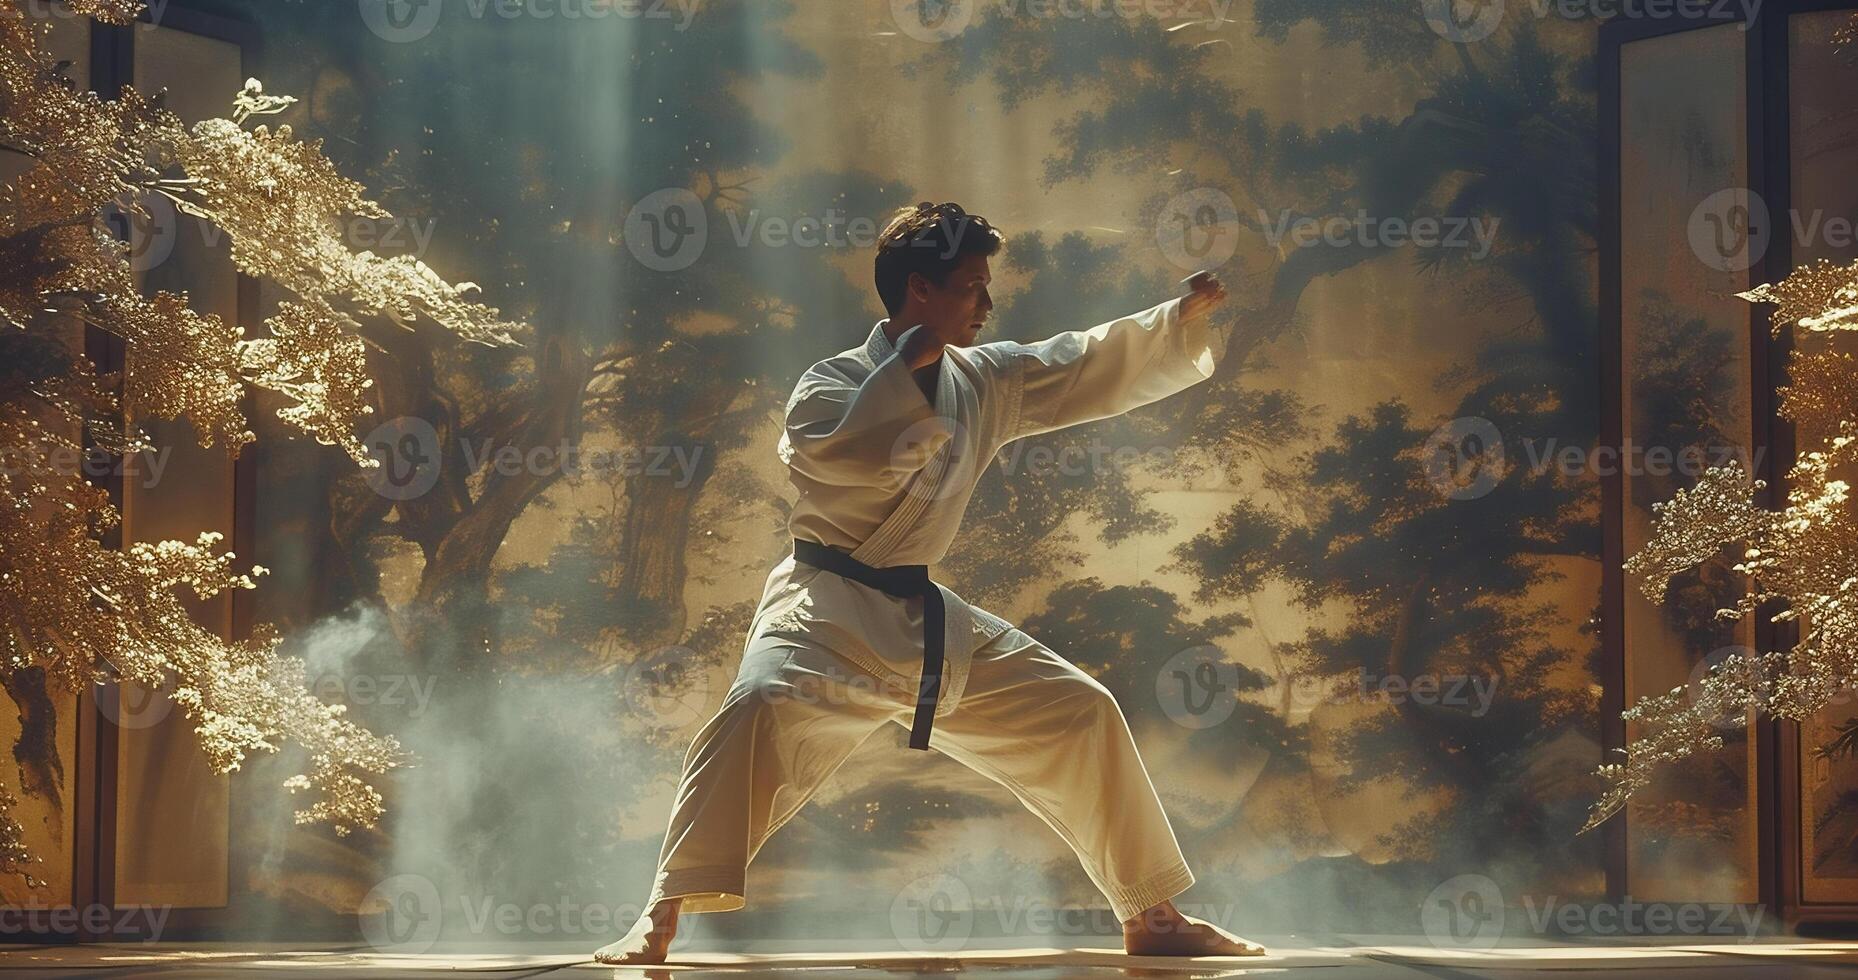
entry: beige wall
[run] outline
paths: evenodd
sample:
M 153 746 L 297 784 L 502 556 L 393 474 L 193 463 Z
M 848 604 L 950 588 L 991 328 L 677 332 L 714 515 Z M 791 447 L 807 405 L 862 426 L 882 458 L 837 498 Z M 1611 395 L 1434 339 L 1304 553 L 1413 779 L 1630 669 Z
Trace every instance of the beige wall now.
M 179 908 L 224 906 L 228 898 L 229 790 L 227 777 L 211 774 L 188 720 L 177 711 L 164 711 L 157 700 L 154 707 L 128 715 L 121 734 L 117 790 L 116 897 L 118 904 L 171 904 Z M 156 444 L 172 452 L 157 486 L 133 477 L 125 479 L 125 543 L 168 539 L 193 540 L 202 530 L 230 531 L 234 523 L 233 462 L 222 447 L 201 448 L 189 424 L 139 420 Z M 145 93 L 167 88 L 167 106 L 187 121 L 226 115 L 244 77 L 237 46 L 164 28 L 136 30 L 134 86 Z M 186 290 L 194 308 L 237 321 L 238 278 L 224 244 L 203 234 L 193 219 L 181 216 L 169 227 L 154 227 L 154 235 L 173 234 L 172 252 L 145 272 L 144 289 Z M 189 605 L 191 613 L 222 636 L 231 637 L 231 596 L 225 594 Z M 136 351 L 128 351 L 128 371 L 136 371 Z

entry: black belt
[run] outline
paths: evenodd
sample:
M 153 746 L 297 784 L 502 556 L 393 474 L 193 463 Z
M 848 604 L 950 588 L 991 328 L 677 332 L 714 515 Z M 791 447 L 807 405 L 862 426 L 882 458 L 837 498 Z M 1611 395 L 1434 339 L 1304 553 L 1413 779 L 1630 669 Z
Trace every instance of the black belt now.
M 909 747 L 926 751 L 941 688 L 944 656 L 945 605 L 940 589 L 928 578 L 928 565 L 871 566 L 853 558 L 848 554 L 815 541 L 794 539 L 794 556 L 797 561 L 840 575 L 899 598 L 919 596 L 924 600 L 922 669 L 913 723 L 910 730 Z

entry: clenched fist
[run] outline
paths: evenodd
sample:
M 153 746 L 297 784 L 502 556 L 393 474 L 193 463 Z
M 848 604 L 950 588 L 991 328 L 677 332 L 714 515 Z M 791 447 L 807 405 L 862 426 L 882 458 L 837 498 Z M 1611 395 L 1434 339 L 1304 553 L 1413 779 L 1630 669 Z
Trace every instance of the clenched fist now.
M 1200 271 L 1184 280 L 1189 290 L 1181 305 L 1181 314 L 1184 319 L 1193 319 L 1208 314 L 1221 305 L 1227 298 L 1226 288 L 1215 275 L 1208 271 Z

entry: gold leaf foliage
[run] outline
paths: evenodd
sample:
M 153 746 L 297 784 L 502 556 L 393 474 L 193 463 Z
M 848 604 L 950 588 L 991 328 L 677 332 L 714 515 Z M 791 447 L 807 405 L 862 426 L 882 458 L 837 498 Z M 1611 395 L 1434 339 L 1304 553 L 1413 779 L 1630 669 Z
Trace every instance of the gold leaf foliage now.
M 1761 285 L 1736 295 L 1752 302 L 1774 303 L 1772 322 L 1783 325 L 1793 323 L 1803 330 L 1816 333 L 1858 330 L 1858 261 L 1843 267 L 1823 258 L 1795 271 L 1779 283 Z
M 1837 29 L 1833 35 L 1832 42 L 1836 50 L 1848 53 L 1858 48 L 1858 13 L 1854 13 L 1847 22 Z
M 299 402 L 283 418 L 323 444 L 341 446 L 362 466 L 374 465 L 355 437 L 369 409 L 364 399 L 330 395 L 296 368 L 356 362 L 357 341 L 374 321 L 409 329 L 423 318 L 467 343 L 512 346 L 528 328 L 478 300 L 474 283 L 451 283 L 418 258 L 352 250 L 342 237 L 346 220 L 392 218 L 322 155 L 320 142 L 295 140 L 289 127 L 244 129 L 241 121 L 283 110 L 295 100 L 267 94 L 254 78 L 233 96 L 233 119 L 205 119 L 191 127 L 130 88 L 108 101 L 75 85 L 43 50 L 44 24 L 26 15 L 18 0 L 0 0 L 0 143 L 32 161 L 26 172 L 0 189 L 0 256 L 9 272 L 0 275 L 0 318 L 19 329 L 45 310 L 66 309 L 142 348 L 193 352 L 184 359 L 146 357 L 128 377 L 130 410 L 143 417 L 190 418 L 206 445 L 222 443 L 233 453 L 252 439 L 240 407 L 245 386 L 267 389 Z M 108 208 L 147 222 L 151 200 L 218 227 L 239 272 L 278 284 L 297 298 L 299 308 L 267 322 L 297 331 L 293 338 L 247 338 L 244 326 L 190 310 L 184 296 L 139 296 L 121 243 L 102 221 Z M 268 363 L 266 356 L 290 351 L 293 363 Z M 98 4 L 119 15 L 141 4 Z M 319 343 L 327 349 L 312 354 L 306 343 Z M 305 330 L 311 320 L 331 329 Z
M 202 444 L 235 453 L 255 438 L 242 409 L 253 387 L 283 396 L 277 416 L 291 428 L 372 467 L 357 435 L 373 407 L 364 346 L 371 330 L 413 329 L 420 320 L 460 341 L 513 346 L 528 328 L 480 301 L 473 283 L 451 283 L 419 259 L 352 250 L 343 239 L 346 220 L 391 217 L 322 155 L 320 143 L 296 140 L 289 127 L 245 126 L 293 104 L 250 79 L 231 99 L 229 116 L 188 126 L 154 99 L 128 88 L 107 98 L 85 89 L 46 50 L 50 19 L 30 16 L 21 0 L 0 0 L 0 148 L 21 165 L 0 190 L 0 457 L 0 672 L 42 667 L 49 681 L 71 691 L 117 681 L 161 690 L 191 723 L 207 759 L 218 772 L 236 771 L 250 754 L 293 746 L 306 752 L 304 771 L 284 784 L 302 797 L 297 820 L 328 823 L 339 833 L 374 824 L 384 809 L 377 778 L 407 760 L 400 744 L 347 721 L 344 706 L 324 703 L 307 687 L 302 661 L 276 653 L 281 637 L 261 623 L 242 641 L 228 641 L 194 623 L 182 599 L 254 587 L 264 568 L 240 572 L 218 533 L 111 549 L 102 542 L 121 517 L 90 471 L 152 448 L 136 420 L 186 418 Z M 155 204 L 214 226 L 239 272 L 267 280 L 287 294 L 263 324 L 240 323 L 193 309 L 182 292 L 144 292 L 112 218 L 151 222 Z M 122 338 L 126 369 L 103 375 L 65 339 L 78 323 Z M 26 875 L 33 861 L 0 786 L 0 872 Z M 144 8 L 140 0 L 71 0 L 74 11 L 117 25 L 132 22 Z
M 261 387 L 286 394 L 294 403 L 277 411 L 278 418 L 326 444 L 339 444 L 352 458 L 367 459 L 366 450 L 353 435 L 355 419 L 373 412 L 367 398 L 374 381 L 367 375 L 363 343 L 344 329 L 344 320 L 325 304 L 314 300 L 302 303 L 284 302 L 268 321 L 271 337 L 240 343 L 241 369 Z
M 117 680 L 162 690 L 192 721 L 208 761 L 218 773 L 235 770 L 250 751 L 275 751 L 282 740 L 308 749 L 316 772 L 307 785 L 315 797 L 308 810 L 334 822 L 338 832 L 372 824 L 381 812 L 381 798 L 366 779 L 396 766 L 403 754 L 394 738 L 376 736 L 343 719 L 344 706 L 323 704 L 304 683 L 302 661 L 274 653 L 280 637 L 264 626 L 243 642 L 228 642 L 196 623 L 183 605 L 180 588 L 202 599 L 232 588 L 253 588 L 266 569 L 255 565 L 249 575 L 234 570 L 234 554 L 218 550 L 219 533 L 203 532 L 195 542 L 140 542 L 120 551 L 103 547 L 98 537 L 120 520 L 105 494 L 65 461 L 82 457 L 82 447 L 68 425 L 41 422 L 22 401 L 0 403 L 0 444 L 8 448 L 10 460 L 0 479 L 0 610 L 6 625 L 0 636 L 0 671 L 42 667 L 49 681 L 71 691 Z
M 1592 829 L 1620 809 L 1668 763 L 1724 745 L 1719 720 L 1759 713 L 1803 721 L 1858 683 L 1858 522 L 1853 519 L 1848 483 L 1836 476 L 1858 462 L 1858 390 L 1852 357 L 1823 347 L 1830 335 L 1858 327 L 1858 263 L 1843 266 L 1821 260 L 1798 270 L 1782 281 L 1739 294 L 1750 301 L 1773 303 L 1769 327 L 1777 334 L 1791 324 L 1801 327 L 1801 347 L 1789 355 L 1789 383 L 1781 389 L 1781 413 L 1818 444 L 1807 444 L 1787 473 L 1785 506 L 1775 511 L 1761 506 L 1756 495 L 1765 487 L 1735 464 L 1709 469 L 1695 485 L 1657 506 L 1649 541 L 1624 566 L 1654 602 L 1662 601 L 1671 577 L 1712 559 L 1725 548 L 1737 549 L 1736 571 L 1749 575 L 1753 587 L 1717 616 L 1737 620 L 1772 602 L 1785 605 L 1770 621 L 1799 623 L 1798 640 L 1787 649 L 1721 661 L 1696 682 L 1635 703 L 1622 717 L 1638 726 L 1638 736 L 1622 750 L 1625 760 L 1597 769 L 1606 785 L 1583 830 Z
M 450 284 L 422 261 L 409 255 L 385 258 L 368 251 L 353 252 L 340 236 L 343 217 L 387 219 L 391 214 L 364 196 L 365 188 L 337 173 L 316 142 L 298 142 L 287 125 L 274 132 L 262 125 L 249 132 L 228 119 L 208 119 L 198 123 L 175 149 L 189 182 L 172 190 L 176 205 L 185 212 L 208 220 L 229 233 L 233 262 L 246 274 L 271 280 L 305 299 L 325 301 L 351 330 L 359 326 L 355 319 L 384 315 L 403 326 L 427 316 L 465 340 L 488 345 L 512 345 L 523 325 L 500 320 L 498 311 L 468 298 L 477 291 L 474 283 Z M 249 80 L 243 98 L 262 96 L 262 87 Z
M 33 855 L 24 841 L 25 829 L 11 814 L 12 810 L 20 802 L 6 789 L 4 784 L 0 784 L 0 874 L 18 875 L 32 888 L 42 888 L 47 883 L 30 873 L 34 866 L 42 863 L 42 859 Z
M 145 5 L 143 0 L 67 0 L 68 5 L 76 14 L 92 17 L 103 22 L 120 25 L 131 23 L 139 14 Z

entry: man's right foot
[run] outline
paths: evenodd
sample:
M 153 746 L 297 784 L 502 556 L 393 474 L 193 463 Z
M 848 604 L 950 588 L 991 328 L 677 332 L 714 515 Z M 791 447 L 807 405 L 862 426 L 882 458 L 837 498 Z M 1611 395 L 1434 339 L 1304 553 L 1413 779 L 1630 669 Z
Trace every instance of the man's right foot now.
M 593 958 L 599 963 L 614 965 L 660 964 L 667 959 L 670 945 L 676 934 L 677 919 L 682 900 L 669 898 L 656 904 L 638 919 L 626 936 L 596 951 Z
M 1169 901 L 1163 901 L 1123 924 L 1125 950 L 1132 956 L 1250 956 L 1267 955 L 1263 947 L 1235 935 L 1214 924 L 1182 913 Z

